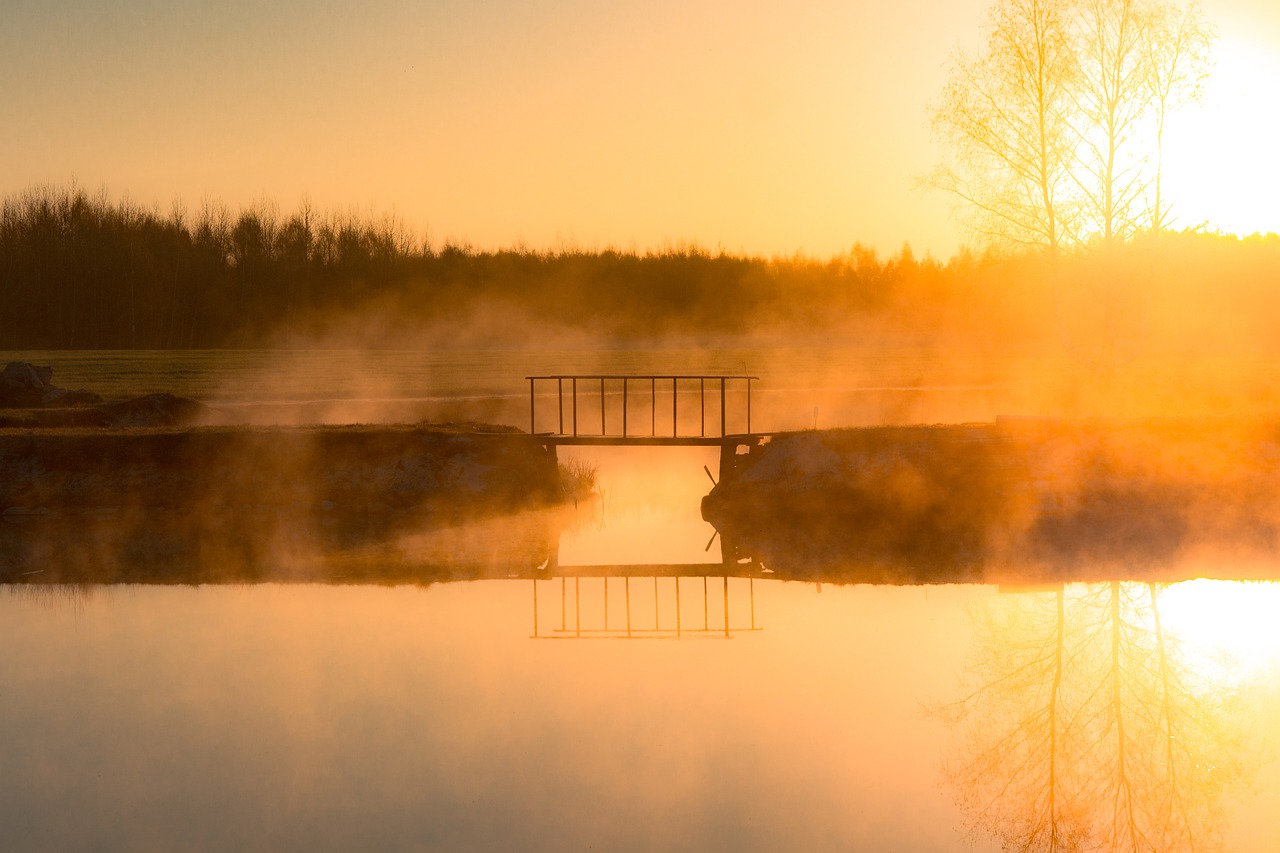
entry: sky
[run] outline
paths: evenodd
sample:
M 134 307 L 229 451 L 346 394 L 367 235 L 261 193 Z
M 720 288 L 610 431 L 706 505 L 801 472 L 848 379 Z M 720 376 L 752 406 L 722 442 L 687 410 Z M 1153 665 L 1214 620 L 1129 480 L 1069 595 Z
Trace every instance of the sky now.
M 76 185 L 167 212 L 179 201 L 191 212 L 210 199 L 238 209 L 265 201 L 287 215 L 307 200 L 316 210 L 395 217 L 439 246 L 446 241 L 485 248 L 660 250 L 692 244 L 746 254 L 831 256 L 862 243 L 887 256 L 908 242 L 916 253 L 948 258 L 966 239 L 948 198 L 919 185 L 943 154 L 929 132 L 926 107 L 943 89 L 950 55 L 977 48 L 988 0 L 798 0 L 786 4 L 745 0 L 560 0 L 369 0 L 365 2 L 204 0 L 0 0 L 0 195 L 9 196 L 41 184 Z M 1272 0 L 1201 0 L 1220 33 L 1205 105 L 1180 117 L 1170 134 L 1166 184 L 1178 224 L 1239 233 L 1280 229 L 1280 4 Z

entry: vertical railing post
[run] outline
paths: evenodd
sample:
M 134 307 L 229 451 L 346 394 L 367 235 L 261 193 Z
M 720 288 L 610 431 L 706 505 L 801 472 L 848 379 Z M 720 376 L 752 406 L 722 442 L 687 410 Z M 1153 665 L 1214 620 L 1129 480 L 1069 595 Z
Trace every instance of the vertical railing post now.
M 558 406 L 559 418 L 559 434 L 564 435 L 564 417 L 563 394 L 563 377 L 557 377 Z
M 678 638 L 682 635 L 681 613 L 680 593 L 679 580 L 679 575 L 676 575 L 675 580 L 676 621 L 676 632 Z
M 672 376 L 673 402 L 673 438 L 678 436 L 677 405 L 678 398 L 677 379 Z
M 629 583 L 629 576 L 624 576 L 625 607 L 626 611 L 626 628 L 628 639 L 632 635 L 630 606 Z
M 726 412 L 726 402 L 725 398 L 726 390 L 726 381 L 724 377 L 720 378 L 720 421 L 721 437 L 726 436 L 726 426 L 725 422 Z
M 607 434 L 605 415 L 605 381 L 604 377 L 600 377 L 600 394 L 601 416 L 601 435 L 603 436 Z
M 659 600 L 658 579 L 656 575 L 654 576 L 655 620 L 655 633 L 659 630 L 660 623 L 659 616 Z
M 534 400 L 534 385 L 535 381 L 533 377 L 529 377 L 529 385 L 530 417 L 530 435 L 536 434 L 535 427 Z
M 575 376 L 571 381 L 572 409 L 572 420 L 573 434 L 576 438 L 578 432 L 577 419 L 577 379 Z
M 623 437 L 627 437 L 628 397 L 628 380 L 625 376 L 623 379 Z
M 581 637 L 580 607 L 580 579 L 575 576 L 575 635 Z
M 656 436 L 656 377 L 651 377 L 651 435 Z
M 724 609 L 724 633 L 726 638 L 730 637 L 729 597 L 728 584 L 728 575 L 726 574 L 723 581 Z
M 705 377 L 699 377 L 700 387 L 700 435 L 705 437 Z

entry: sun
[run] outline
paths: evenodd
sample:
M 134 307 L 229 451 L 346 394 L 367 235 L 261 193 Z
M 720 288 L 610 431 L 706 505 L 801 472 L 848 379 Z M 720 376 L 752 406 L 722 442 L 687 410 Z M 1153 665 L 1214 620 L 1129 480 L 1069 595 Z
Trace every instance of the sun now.
M 1241 235 L 1280 231 L 1280 166 L 1275 140 L 1280 137 L 1280 112 L 1275 109 L 1276 92 L 1280 91 L 1280 57 L 1274 50 L 1247 39 L 1220 40 L 1214 47 L 1214 68 L 1205 83 L 1203 102 L 1183 107 L 1169 117 L 1165 145 L 1165 191 L 1174 204 L 1175 228 L 1199 227 Z

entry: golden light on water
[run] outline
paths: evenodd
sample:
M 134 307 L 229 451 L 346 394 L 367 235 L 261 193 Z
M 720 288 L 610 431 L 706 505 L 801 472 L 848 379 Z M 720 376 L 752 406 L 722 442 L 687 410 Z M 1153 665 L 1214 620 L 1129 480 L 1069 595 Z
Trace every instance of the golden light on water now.
M 1201 579 L 1172 585 L 1159 592 L 1160 614 L 1169 631 L 1181 640 L 1181 650 L 1189 664 L 1211 679 L 1236 682 L 1248 681 L 1269 669 L 1280 667 L 1280 629 L 1275 620 L 1275 614 L 1280 611 L 1280 583 L 1220 581 Z

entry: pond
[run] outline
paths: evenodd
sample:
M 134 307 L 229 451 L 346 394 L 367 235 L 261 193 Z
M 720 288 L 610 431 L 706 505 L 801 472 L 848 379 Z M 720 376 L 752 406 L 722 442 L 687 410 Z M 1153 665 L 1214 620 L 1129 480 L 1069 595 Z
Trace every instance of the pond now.
M 288 572 L 225 572 L 265 582 L 199 584 L 201 566 L 152 584 L 41 584 L 39 566 L 0 589 L 0 825 L 12 850 L 958 850 L 1272 850 L 1280 825 L 1280 629 L 1280 583 L 1210 580 L 1154 585 L 1125 580 L 1035 586 L 844 584 L 825 578 L 780 581 L 765 565 L 727 565 L 697 505 L 717 471 L 715 449 L 560 449 L 561 458 L 598 468 L 601 495 L 558 525 L 557 563 L 538 571 L 521 555 L 477 578 L 416 580 L 402 572 L 327 575 L 323 582 L 285 583 Z M 995 392 L 953 390 L 966 415 L 983 416 Z M 518 382 L 491 395 L 519 413 L 524 405 Z
M 1074 661 L 1063 680 L 1057 753 L 1046 714 L 1055 668 L 1034 653 L 1054 638 L 1054 593 L 1003 593 L 990 587 L 857 587 L 754 581 L 755 632 L 747 629 L 746 580 L 729 579 L 731 637 L 723 639 L 719 579 L 713 580 L 708 633 L 703 633 L 701 580 L 658 581 L 666 639 L 558 639 L 559 581 L 496 581 L 391 588 L 300 585 L 51 588 L 13 586 L 0 599 L 1 684 L 0 801 L 8 849 L 386 849 L 831 849 L 984 850 L 1047 831 L 1046 799 L 1057 757 L 1062 831 L 1108 848 L 1116 807 L 1133 808 L 1136 833 L 1169 841 L 1156 849 L 1210 848 L 1217 836 L 1233 851 L 1273 850 L 1279 783 L 1272 750 L 1280 721 L 1280 648 L 1269 622 L 1280 600 L 1278 588 L 1195 581 L 1160 591 L 1161 618 L 1173 674 L 1166 684 L 1152 664 L 1147 624 L 1137 618 L 1147 590 L 1124 586 L 1120 664 Z M 1068 588 L 1069 656 L 1105 625 L 1107 591 Z M 575 584 L 598 625 L 604 584 L 612 585 L 615 626 L 623 623 L 622 579 L 589 578 Z M 653 582 L 631 581 L 636 629 L 651 626 Z M 1111 677 L 1121 679 L 1123 741 L 1107 711 Z M 683 585 L 685 637 L 671 635 L 675 583 Z M 541 638 L 533 638 L 533 584 L 540 586 Z M 1166 764 L 1167 731 L 1177 735 L 1174 768 Z

